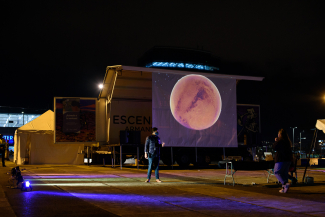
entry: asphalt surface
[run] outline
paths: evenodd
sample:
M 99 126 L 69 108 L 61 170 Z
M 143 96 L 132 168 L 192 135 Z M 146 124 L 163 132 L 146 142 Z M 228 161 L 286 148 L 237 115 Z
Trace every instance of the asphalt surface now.
M 266 183 L 267 171 L 237 171 L 234 176 L 236 185 L 232 186 L 229 178 L 224 186 L 225 169 L 198 169 L 178 170 L 176 166 L 174 170 L 168 170 L 161 166 L 160 177 L 163 183 L 156 183 L 153 176 L 151 183 L 145 183 L 146 177 L 146 169 L 126 168 L 116 168 L 96 166 L 74 165 L 25 165 L 21 166 L 23 178 L 31 182 L 33 190 L 29 192 L 8 188 L 8 181 L 9 175 L 5 174 L 15 165 L 11 162 L 7 162 L 7 167 L 0 167 L 0 216 L 91 216 L 141 216 L 145 215 L 164 216 L 267 216 L 325 216 L 325 168 L 309 168 L 307 175 L 314 178 L 315 184 L 309 186 L 299 183 L 291 188 L 287 194 L 279 194 L 280 185 L 276 183 L 275 177 L 271 175 L 270 184 Z M 298 170 L 298 180 L 301 181 L 303 173 L 302 169 Z

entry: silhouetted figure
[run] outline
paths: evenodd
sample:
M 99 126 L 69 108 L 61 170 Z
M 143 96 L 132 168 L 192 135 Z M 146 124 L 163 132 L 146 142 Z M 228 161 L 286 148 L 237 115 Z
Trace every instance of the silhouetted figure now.
M 153 131 L 151 136 L 149 136 L 146 138 L 145 147 L 145 158 L 148 159 L 148 167 L 147 180 L 144 182 L 150 182 L 152 169 L 154 168 L 155 170 L 155 174 L 156 182 L 161 182 L 161 180 L 159 178 L 159 169 L 160 151 L 160 147 L 164 147 L 165 143 L 162 143 L 162 145 L 159 137 L 158 138 L 159 133 L 158 132 L 158 128 L 155 127 L 151 130 Z
M 282 189 L 278 192 L 282 193 L 286 193 L 289 189 L 290 185 L 290 183 L 288 183 L 289 168 L 291 164 L 292 160 L 292 155 L 291 142 L 288 136 L 288 135 L 284 129 L 280 129 L 278 133 L 278 137 L 276 139 L 275 137 L 275 142 L 273 145 L 273 149 L 275 152 L 275 159 L 274 174 L 277 178 L 282 184 Z
M 1 133 L 0 135 L 0 152 L 2 156 L 2 166 L 5 167 L 5 156 L 6 144 L 7 144 L 5 139 L 3 139 L 3 135 Z

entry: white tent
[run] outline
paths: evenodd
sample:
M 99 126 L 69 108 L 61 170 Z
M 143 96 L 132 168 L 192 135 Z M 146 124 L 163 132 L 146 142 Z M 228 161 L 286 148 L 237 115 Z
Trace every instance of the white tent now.
M 83 164 L 83 155 L 78 154 L 84 149 L 84 144 L 54 144 L 54 113 L 50 110 L 49 110 L 32 121 L 24 125 L 16 130 L 14 138 L 14 161 L 17 165 L 26 164 L 24 163 L 33 164 Z
M 316 124 L 316 128 L 319 130 L 322 130 L 325 134 L 325 119 L 320 119 L 322 120 L 317 120 Z

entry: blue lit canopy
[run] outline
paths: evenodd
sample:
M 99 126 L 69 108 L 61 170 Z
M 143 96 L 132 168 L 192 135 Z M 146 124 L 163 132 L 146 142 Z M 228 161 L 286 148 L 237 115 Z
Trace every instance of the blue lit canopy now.
M 155 67 L 172 68 L 180 68 L 193 69 L 209 71 L 214 71 L 219 70 L 219 68 L 211 66 L 200 64 L 187 63 L 177 62 L 153 62 L 146 65 L 147 68 Z

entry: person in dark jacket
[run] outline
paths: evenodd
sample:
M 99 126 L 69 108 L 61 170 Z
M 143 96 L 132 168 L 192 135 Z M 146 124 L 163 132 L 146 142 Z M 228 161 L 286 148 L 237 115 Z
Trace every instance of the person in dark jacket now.
M 276 139 L 275 137 L 275 142 L 273 145 L 273 149 L 275 152 L 275 157 L 274 159 L 275 163 L 274 170 L 274 174 L 278 180 L 282 183 L 282 189 L 278 192 L 283 193 L 287 193 L 291 184 L 288 181 L 288 174 L 290 165 L 292 161 L 292 155 L 291 142 L 287 133 L 284 129 L 280 129 L 278 133 L 278 137 Z
M 158 132 L 158 128 L 154 127 L 152 130 L 152 135 L 147 137 L 146 139 L 144 153 L 145 151 L 145 158 L 148 159 L 148 167 L 147 180 L 144 182 L 150 182 L 152 169 L 154 168 L 155 170 L 155 174 L 156 182 L 159 182 L 160 184 L 161 180 L 159 178 L 159 165 L 160 151 L 160 147 L 164 147 L 165 143 L 162 143 L 162 145 L 159 137 L 158 138 L 159 133 Z
M 2 166 L 5 167 L 6 167 L 5 164 L 5 156 L 6 144 L 7 144 L 5 140 L 4 138 L 3 140 L 3 136 L 4 135 L 0 134 L 0 152 L 2 156 Z

